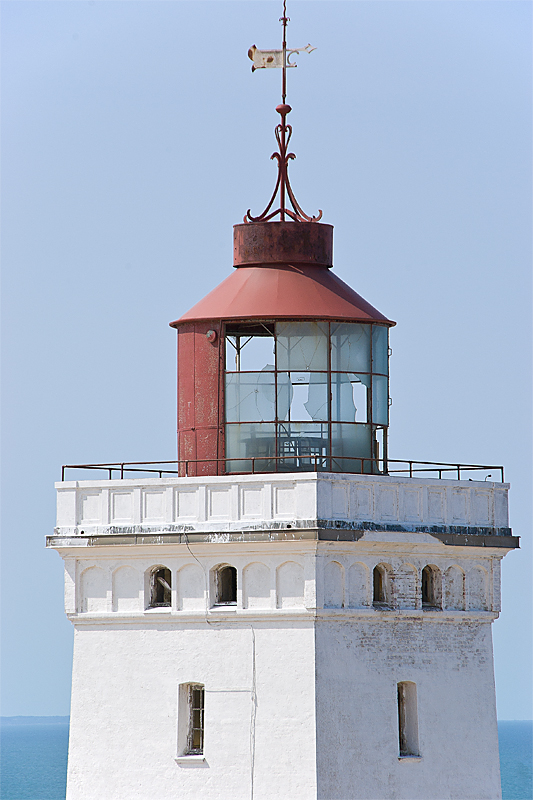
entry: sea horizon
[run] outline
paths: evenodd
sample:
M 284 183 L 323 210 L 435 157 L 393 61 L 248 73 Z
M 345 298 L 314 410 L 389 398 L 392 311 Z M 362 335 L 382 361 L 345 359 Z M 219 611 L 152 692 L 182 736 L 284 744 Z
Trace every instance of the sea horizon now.
M 0 717 L 2 778 L 0 786 L 0 800 L 65 800 L 67 771 L 68 739 L 70 717 L 61 715 L 47 716 L 18 715 Z M 498 719 L 498 728 L 502 789 L 502 800 L 533 800 L 532 774 L 533 754 L 533 720 L 504 720 Z

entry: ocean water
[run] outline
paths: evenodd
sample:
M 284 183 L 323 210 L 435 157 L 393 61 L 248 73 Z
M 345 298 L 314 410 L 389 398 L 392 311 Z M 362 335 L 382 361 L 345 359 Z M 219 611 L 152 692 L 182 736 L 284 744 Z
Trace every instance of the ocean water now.
M 532 800 L 533 796 L 532 763 L 533 759 L 533 721 L 498 721 L 498 728 L 502 790 L 503 800 Z
M 5 800 L 65 800 L 66 780 L 69 726 L 69 717 L 3 717 L 0 721 L 0 799 Z
M 0 800 L 64 800 L 65 796 L 69 722 L 67 717 L 10 717 L 1 719 L 0 731 L 1 741 L 1 771 Z M 533 745 L 533 721 L 502 721 L 498 723 L 499 734 L 503 800 L 533 800 L 532 777 Z

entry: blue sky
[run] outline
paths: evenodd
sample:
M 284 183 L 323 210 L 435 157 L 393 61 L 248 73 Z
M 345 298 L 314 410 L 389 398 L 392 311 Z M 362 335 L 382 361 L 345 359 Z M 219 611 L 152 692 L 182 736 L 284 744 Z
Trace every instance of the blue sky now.
M 175 332 L 167 326 L 232 270 L 232 228 L 249 208 L 258 214 L 269 199 L 275 178 L 273 131 L 279 99 L 278 71 L 249 72 L 248 46 L 277 47 L 280 40 L 279 2 L 119 2 L 100 0 L 64 2 L 2 2 L 3 520 L 3 715 L 69 713 L 72 630 L 62 611 L 62 562 L 43 546 L 54 525 L 54 486 L 63 463 L 175 458 Z M 527 2 L 376 2 L 289 2 L 289 46 L 316 45 L 288 75 L 293 128 L 291 180 L 303 209 L 335 225 L 335 272 L 398 325 L 392 332 L 390 457 L 505 465 L 510 483 L 511 523 L 523 547 L 505 558 L 503 569 L 503 612 L 494 629 L 497 694 L 500 719 L 531 718 L 531 328 L 531 5 Z

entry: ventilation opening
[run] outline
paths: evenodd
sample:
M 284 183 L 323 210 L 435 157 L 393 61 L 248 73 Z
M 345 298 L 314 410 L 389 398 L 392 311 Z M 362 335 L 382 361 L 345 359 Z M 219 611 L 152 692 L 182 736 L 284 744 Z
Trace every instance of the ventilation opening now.
M 215 604 L 222 605 L 236 604 L 237 600 L 237 573 L 236 568 L 229 566 L 225 566 L 218 569 L 216 573 L 215 600 Z
M 151 574 L 150 589 L 150 607 L 171 607 L 171 573 L 169 569 L 162 567 L 158 567 L 153 570 Z
M 391 601 L 390 594 L 390 578 L 386 568 L 381 565 L 377 565 L 373 571 L 373 606 L 389 606 Z
M 398 707 L 399 757 L 419 756 L 418 731 L 417 696 L 415 682 L 399 682 L 397 686 Z
M 373 573 L 373 585 L 374 589 L 373 594 L 373 599 L 374 603 L 385 602 L 384 586 L 383 575 L 381 570 L 377 567 L 375 567 Z
M 422 572 L 422 608 L 442 608 L 442 580 L 440 570 L 434 566 L 426 565 Z

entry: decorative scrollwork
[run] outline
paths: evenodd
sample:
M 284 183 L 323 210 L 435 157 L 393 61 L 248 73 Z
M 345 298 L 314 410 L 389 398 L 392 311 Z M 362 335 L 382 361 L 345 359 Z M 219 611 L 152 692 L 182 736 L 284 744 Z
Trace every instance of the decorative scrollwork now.
M 279 148 L 279 152 L 274 152 L 270 158 L 278 161 L 278 172 L 276 184 L 270 200 L 262 214 L 253 217 L 249 208 L 244 218 L 245 223 L 267 222 L 279 215 L 282 222 L 288 217 L 295 222 L 318 222 L 322 216 L 322 209 L 317 216 L 309 216 L 305 214 L 295 197 L 294 193 L 289 181 L 288 170 L 289 161 L 296 158 L 295 154 L 287 151 L 292 134 L 292 126 L 286 123 L 286 117 L 292 108 L 288 105 L 283 103 L 276 108 L 282 119 L 281 123 L 276 126 L 275 133 Z M 271 211 L 279 191 L 280 205 L 275 211 Z M 287 208 L 286 195 L 287 196 L 293 209 Z

